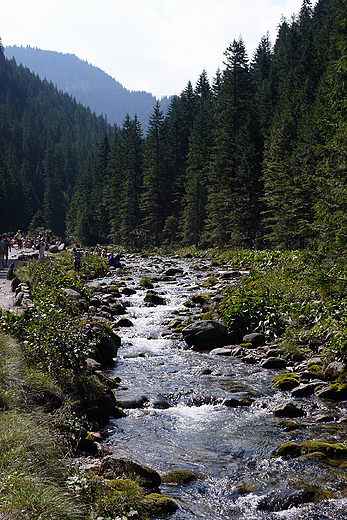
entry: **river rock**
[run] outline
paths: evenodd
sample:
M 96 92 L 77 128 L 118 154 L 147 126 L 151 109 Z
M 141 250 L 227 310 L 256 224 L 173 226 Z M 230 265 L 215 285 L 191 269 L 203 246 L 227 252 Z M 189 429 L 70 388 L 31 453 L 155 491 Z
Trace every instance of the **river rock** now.
M 230 347 L 219 347 L 221 348 L 217 348 L 210 351 L 209 355 L 211 356 L 215 355 L 220 356 L 231 356 L 231 353 L 232 351 Z
M 133 325 L 132 321 L 130 319 L 126 318 L 121 318 L 116 324 L 117 327 L 132 327 Z
M 243 338 L 243 342 L 246 343 L 251 343 L 253 347 L 257 347 L 265 345 L 265 335 L 262 333 L 252 333 L 250 334 L 246 334 Z
M 280 511 L 299 506 L 301 504 L 313 502 L 315 498 L 315 491 L 305 489 L 289 495 L 286 497 L 279 496 L 271 497 L 266 497 L 261 500 L 258 505 L 258 509 L 262 510 L 271 511 Z
M 175 513 L 179 507 L 177 503 L 168 495 L 163 495 L 160 493 L 150 493 L 145 496 L 144 502 L 145 508 L 151 518 L 161 518 L 165 517 L 169 514 Z
M 9 280 L 13 280 L 15 278 L 14 269 L 14 263 L 12 262 L 9 267 L 6 274 L 6 279 Z
M 318 390 L 315 393 L 315 395 L 321 398 L 329 399 L 337 401 L 342 401 L 346 399 L 347 397 L 347 384 L 340 384 L 334 383 L 329 386 Z
M 198 480 L 198 476 L 194 473 L 188 470 L 172 470 L 166 475 L 162 478 L 162 483 L 168 485 L 174 485 L 178 486 L 185 485 L 189 484 Z
M 170 403 L 166 400 L 162 398 L 154 400 L 152 406 L 156 409 L 167 409 L 171 407 Z
M 147 293 L 144 299 L 145 302 L 151 303 L 155 305 L 164 305 L 165 302 L 163 298 L 159 295 L 153 292 L 147 292 Z
M 124 295 L 128 296 L 136 294 L 136 290 L 132 288 L 128 287 L 126 287 L 121 291 Z
M 141 396 L 141 397 L 134 399 L 126 401 L 117 401 L 117 405 L 121 408 L 128 409 L 139 409 L 143 408 L 145 404 L 149 402 L 149 400 L 147 396 Z
M 114 359 L 117 355 L 118 349 L 120 345 L 120 338 L 114 334 L 113 337 L 106 335 L 101 337 L 97 346 L 97 351 L 96 356 L 98 361 L 104 366 L 112 366 L 114 363 Z
M 262 368 L 273 369 L 281 369 L 286 367 L 287 365 L 287 361 L 282 358 L 274 357 L 270 357 L 261 363 Z
M 346 364 L 342 362 L 334 361 L 330 363 L 329 363 L 326 368 L 324 372 L 324 375 L 327 380 L 333 380 L 337 379 L 339 375 L 346 371 Z
M 142 466 L 135 461 L 123 458 L 118 458 L 112 455 L 111 456 L 107 456 L 102 459 L 99 470 L 99 474 L 109 479 L 125 478 L 137 481 L 142 486 L 148 489 L 157 489 L 161 483 L 161 477 L 155 470 L 146 466 Z
M 293 457 L 295 458 L 301 455 L 301 450 L 300 446 L 296 443 L 290 441 L 281 445 L 273 454 L 274 456 L 279 457 L 281 456 L 286 457 Z
M 274 415 L 277 417 L 289 417 L 291 418 L 296 417 L 301 417 L 305 415 L 305 413 L 303 410 L 301 405 L 297 405 L 291 402 L 290 402 L 281 406 L 274 410 Z
M 54 245 L 49 246 L 48 251 L 51 253 L 57 253 L 59 249 L 58 250 L 58 245 L 54 244 Z
M 80 293 L 70 288 L 62 288 L 61 290 L 65 293 L 68 298 L 76 300 L 79 300 L 81 297 Z
M 303 383 L 298 386 L 291 391 L 291 395 L 294 397 L 306 397 L 313 394 L 319 383 L 319 382 L 314 381 L 316 382 L 310 383 Z
M 210 320 L 199 320 L 201 321 L 196 321 L 186 327 L 181 331 L 184 339 L 188 345 L 203 350 L 210 350 L 219 344 L 223 343 L 223 339 L 227 336 L 227 327 L 218 322 Z
M 102 304 L 102 302 L 99 297 L 95 296 L 93 296 L 90 300 L 90 305 L 97 308 L 101 306 Z
M 231 348 L 231 356 L 236 357 L 241 357 L 245 355 L 245 350 L 241 347 L 242 346 L 236 345 Z
M 20 284 L 21 282 L 20 278 L 16 276 L 16 277 L 12 279 L 11 284 L 11 291 L 14 292 L 15 292 L 17 288 Z
M 174 276 L 179 274 L 183 274 L 183 269 L 179 268 L 170 268 L 165 272 L 165 276 Z
M 234 408 L 236 407 L 240 407 L 251 406 L 252 402 L 252 400 L 245 397 L 229 397 L 225 399 L 224 399 L 222 403 L 225 406 Z

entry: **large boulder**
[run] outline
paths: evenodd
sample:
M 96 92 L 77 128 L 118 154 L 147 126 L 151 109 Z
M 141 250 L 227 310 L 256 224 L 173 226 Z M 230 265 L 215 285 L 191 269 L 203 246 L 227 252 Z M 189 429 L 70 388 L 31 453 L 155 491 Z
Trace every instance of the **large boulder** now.
M 251 343 L 253 347 L 257 347 L 265 345 L 265 335 L 262 333 L 249 333 L 251 334 L 246 334 L 243 338 L 243 342 L 246 343 Z
M 227 337 L 227 327 L 220 323 L 212 320 L 199 320 L 182 329 L 182 335 L 187 344 L 199 350 L 210 350 L 224 343 L 224 341 Z
M 112 334 L 112 337 L 108 335 L 102 336 L 99 341 L 97 348 L 96 356 L 98 361 L 104 366 L 112 366 L 114 363 L 114 359 L 117 355 L 118 349 L 120 345 L 121 340 L 116 334 Z

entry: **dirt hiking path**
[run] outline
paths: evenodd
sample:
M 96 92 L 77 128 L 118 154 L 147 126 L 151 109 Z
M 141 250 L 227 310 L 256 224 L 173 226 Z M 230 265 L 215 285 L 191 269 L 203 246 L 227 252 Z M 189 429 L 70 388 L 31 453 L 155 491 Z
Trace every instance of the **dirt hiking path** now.
M 11 290 L 11 280 L 7 280 L 6 276 L 8 268 L 0 269 L 0 309 L 9 310 L 13 308 L 14 294 Z M 19 250 L 12 247 L 12 249 L 9 253 L 8 264 L 7 262 L 8 267 L 13 263 L 16 268 L 19 262 L 18 258 L 24 254 L 32 253 L 34 251 L 31 249 L 23 249 Z

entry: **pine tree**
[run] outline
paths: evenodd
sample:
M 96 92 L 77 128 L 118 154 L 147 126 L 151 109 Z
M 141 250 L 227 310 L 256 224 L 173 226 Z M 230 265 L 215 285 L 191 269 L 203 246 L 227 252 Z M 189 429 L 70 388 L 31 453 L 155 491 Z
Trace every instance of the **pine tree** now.
M 189 149 L 185 185 L 185 195 L 183 201 L 183 205 L 181 221 L 181 232 L 183 243 L 189 245 L 193 244 L 198 246 L 203 233 L 206 217 L 207 189 L 207 175 L 213 139 L 212 140 L 213 118 L 213 95 L 205 69 L 200 76 L 195 89 L 196 105 L 196 113 L 189 141 Z
M 159 245 L 162 239 L 162 235 L 167 209 L 167 203 L 166 160 L 166 142 L 164 122 L 164 117 L 160 107 L 159 101 L 157 101 L 152 114 L 149 120 L 149 124 L 144 146 L 143 190 L 141 200 L 142 224 L 143 241 L 152 245 Z
M 259 210 L 258 205 L 259 161 L 257 162 L 256 132 L 253 126 L 252 87 L 248 63 L 248 59 L 242 37 L 238 41 L 234 40 L 224 53 L 226 59 L 220 93 L 217 101 L 215 119 L 214 145 L 209 174 L 209 190 L 207 212 L 206 237 L 209 242 L 219 246 L 228 245 L 243 245 L 252 246 L 257 233 L 256 225 L 259 220 L 257 215 Z
M 110 234 L 114 237 L 118 237 L 119 242 L 126 245 L 137 246 L 140 222 L 140 200 L 142 181 L 142 133 L 141 126 L 136 117 L 132 121 L 128 114 L 125 119 L 117 141 L 117 154 L 115 162 L 111 167 L 112 173 L 112 202 L 111 206 L 113 210 L 116 210 L 111 219 L 112 229 Z
M 322 133 L 325 139 L 324 145 L 319 148 L 319 166 L 316 179 L 317 199 L 315 206 L 315 229 L 317 234 L 316 243 L 319 249 L 335 256 L 338 255 L 342 262 L 345 256 L 340 254 L 341 250 L 346 251 L 347 243 L 347 78 L 347 28 L 346 3 L 344 0 L 343 5 L 339 12 L 340 26 L 334 37 L 339 54 L 339 58 L 335 61 L 329 71 L 327 91 L 327 108 L 321 123 Z

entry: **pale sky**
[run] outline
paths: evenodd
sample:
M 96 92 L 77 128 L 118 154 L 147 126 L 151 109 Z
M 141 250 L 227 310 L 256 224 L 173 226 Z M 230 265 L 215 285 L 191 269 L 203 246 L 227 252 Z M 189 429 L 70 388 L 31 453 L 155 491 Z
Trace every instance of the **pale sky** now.
M 118 81 L 129 90 L 141 90 L 150 92 L 159 98 L 166 95 L 180 94 L 190 80 L 194 86 L 202 70 L 206 70 L 211 80 L 219 66 L 223 70 L 223 53 L 232 41 L 241 35 L 250 58 L 267 30 L 274 45 L 282 15 L 288 19 L 300 11 L 302 0 L 78 0 L 61 0 L 54 2 L 47 0 L 6 0 L 1 5 L 0 34 L 4 46 L 12 45 L 37 47 L 41 49 L 73 54 L 100 68 Z

